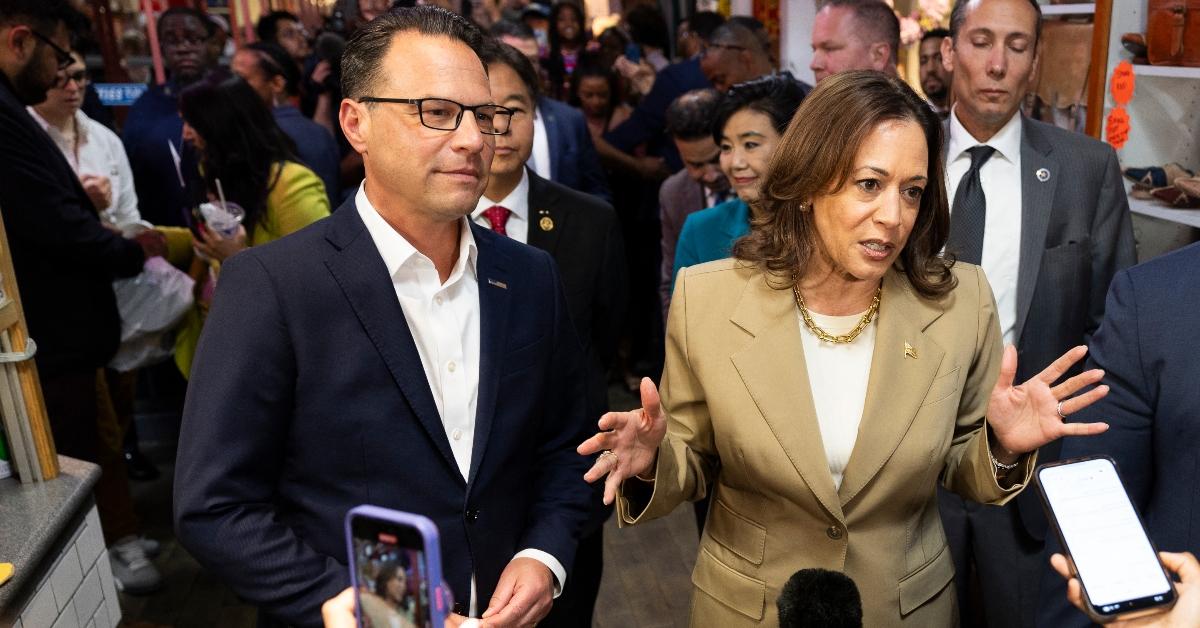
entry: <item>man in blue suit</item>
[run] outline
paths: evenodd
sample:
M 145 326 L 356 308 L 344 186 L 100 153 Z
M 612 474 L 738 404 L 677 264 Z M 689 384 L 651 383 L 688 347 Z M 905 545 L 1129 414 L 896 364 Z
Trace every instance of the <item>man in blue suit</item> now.
M 440 528 L 444 578 L 454 593 L 456 614 L 487 617 L 496 626 L 532 625 L 545 616 L 566 582 L 593 493 L 581 478 L 590 462 L 574 453 L 586 432 L 586 368 L 552 256 L 471 224 L 467 218 L 485 188 L 496 135 L 507 130 L 512 111 L 494 106 L 478 51 L 483 37 L 469 21 L 438 8 L 417 7 L 383 14 L 358 31 L 345 52 L 340 123 L 352 145 L 363 156 L 366 178 L 356 196 L 330 218 L 274 243 L 247 250 L 224 263 L 219 288 L 200 340 L 184 413 L 176 474 L 175 521 L 180 543 L 243 598 L 259 606 L 267 622 L 319 627 L 321 603 L 348 586 L 341 521 L 348 509 L 363 502 L 423 514 Z
M 535 145 L 530 165 L 539 176 L 584 193 L 599 197 L 611 203 L 612 197 L 594 145 L 582 112 L 564 103 L 539 95 L 535 115 Z M 545 138 L 544 144 L 538 139 L 539 135 Z
M 1103 421 L 1111 425 L 1108 431 L 1095 437 L 1063 439 L 1062 459 L 1099 454 L 1115 458 L 1124 482 L 1158 550 L 1200 553 L 1200 523 L 1195 514 L 1200 492 L 1196 477 L 1200 462 L 1200 387 L 1196 383 L 1197 351 L 1200 341 L 1197 313 L 1200 309 L 1200 244 L 1195 244 L 1115 274 L 1109 291 L 1103 321 L 1089 344 L 1089 368 L 1104 368 L 1108 396 L 1070 419 L 1074 422 Z M 1049 571 L 1049 555 L 1060 550 L 1057 543 L 1047 543 L 1038 626 L 1091 626 L 1091 620 L 1066 602 L 1065 581 Z

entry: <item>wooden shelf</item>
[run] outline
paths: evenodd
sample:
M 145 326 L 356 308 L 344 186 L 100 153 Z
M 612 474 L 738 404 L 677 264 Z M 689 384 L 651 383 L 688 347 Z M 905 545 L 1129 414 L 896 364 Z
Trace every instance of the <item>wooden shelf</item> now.
M 1166 66 L 1144 65 L 1134 65 L 1134 71 L 1137 76 L 1174 78 L 1193 79 L 1200 79 L 1200 67 Z
M 1090 15 L 1095 13 L 1095 3 L 1078 3 L 1076 4 L 1044 5 L 1040 8 L 1043 16 Z
M 1159 202 L 1140 199 L 1129 197 L 1130 210 L 1134 213 L 1193 227 L 1200 228 L 1200 209 L 1175 209 Z

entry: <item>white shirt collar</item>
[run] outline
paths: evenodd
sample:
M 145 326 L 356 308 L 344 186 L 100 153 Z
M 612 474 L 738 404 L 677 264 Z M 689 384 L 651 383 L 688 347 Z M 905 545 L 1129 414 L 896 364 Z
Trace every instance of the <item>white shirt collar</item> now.
M 522 176 L 516 187 L 503 199 L 496 201 L 488 198 L 486 194 L 479 199 L 476 209 L 471 214 L 472 220 L 476 220 L 490 207 L 497 205 L 507 208 L 516 217 L 528 223 L 529 209 L 529 178 L 527 169 L 522 168 Z
M 77 142 L 82 145 L 87 143 L 89 132 L 89 123 L 91 120 L 81 110 L 77 110 L 74 115 Z M 33 107 L 29 106 L 26 110 L 40 126 L 52 137 L 58 140 L 64 137 L 60 130 L 52 125 L 41 116 Z
M 1014 164 L 1019 158 L 1023 126 L 1022 115 L 1018 112 L 991 138 L 985 142 L 978 141 L 964 128 L 957 115 L 957 105 L 950 114 L 950 139 L 947 157 L 947 164 L 963 156 L 967 149 L 978 145 L 985 144 L 995 149 L 998 156 Z
M 372 204 L 365 194 L 365 182 L 360 186 L 355 198 L 356 208 L 367 229 L 382 257 L 390 277 L 394 278 L 400 269 L 418 259 L 422 259 L 432 264 L 432 260 L 420 252 L 385 220 Z M 454 267 L 444 285 L 454 284 L 467 270 L 474 275 L 476 271 L 477 248 L 468 220 L 464 217 L 460 222 L 459 253 Z

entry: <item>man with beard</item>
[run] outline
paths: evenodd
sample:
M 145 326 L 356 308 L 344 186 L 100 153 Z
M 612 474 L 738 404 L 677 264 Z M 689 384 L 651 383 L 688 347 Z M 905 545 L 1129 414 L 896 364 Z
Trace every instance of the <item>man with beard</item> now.
M 140 273 L 145 259 L 164 252 L 162 235 L 150 230 L 130 241 L 102 226 L 98 211 L 66 159 L 25 107 L 43 102 L 49 89 L 77 80 L 64 72 L 72 63 L 68 26 L 84 19 L 63 0 L 3 0 L 0 4 L 0 152 L 0 206 L 30 336 L 37 340 L 36 363 L 57 453 L 98 463 L 103 471 L 94 493 L 105 533 L 120 531 L 125 537 L 112 539 L 110 556 L 119 585 L 129 592 L 146 592 L 159 586 L 161 578 L 136 535 L 136 522 L 118 439 L 110 438 L 114 421 L 102 370 L 118 348 L 120 323 L 111 281 Z
M 941 50 L 942 40 L 949 36 L 949 30 L 942 28 L 936 28 L 925 33 L 921 39 L 919 51 L 919 70 L 921 87 L 932 108 L 944 119 L 949 115 L 949 96 L 952 73 L 948 72 L 943 64 Z
M 132 105 L 123 130 L 123 139 L 133 172 L 142 217 L 155 225 L 186 226 L 188 211 L 194 201 L 187 191 L 188 181 L 198 177 L 197 163 L 190 150 L 185 150 L 182 140 L 183 121 L 178 112 L 178 95 L 186 87 L 204 77 L 212 68 L 206 49 L 215 26 L 194 8 L 172 7 L 162 13 L 158 20 L 157 31 L 168 76 L 165 84 L 152 86 Z

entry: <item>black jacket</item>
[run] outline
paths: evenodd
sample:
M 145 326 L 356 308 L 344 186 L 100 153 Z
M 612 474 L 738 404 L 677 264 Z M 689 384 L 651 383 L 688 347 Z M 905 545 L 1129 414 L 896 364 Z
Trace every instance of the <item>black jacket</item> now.
M 18 287 L 29 330 L 38 347 L 36 362 L 43 377 L 103 367 L 111 358 L 119 344 L 120 324 L 111 282 L 116 278 L 139 274 L 145 259 L 140 245 L 101 226 L 98 213 L 65 158 L 46 133 L 19 102 L 6 76 L 0 74 L 0 211 L 6 229 Z

